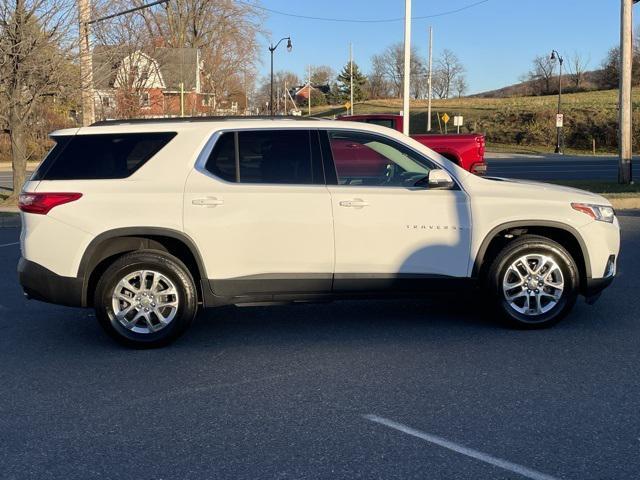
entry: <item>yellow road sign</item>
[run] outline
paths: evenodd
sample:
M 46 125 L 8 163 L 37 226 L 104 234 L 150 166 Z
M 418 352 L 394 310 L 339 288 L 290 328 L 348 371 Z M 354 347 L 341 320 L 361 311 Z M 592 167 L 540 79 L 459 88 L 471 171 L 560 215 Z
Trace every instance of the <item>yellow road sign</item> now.
M 344 105 L 344 108 L 348 110 L 351 108 L 351 104 L 348 100 Z
M 450 119 L 450 118 L 447 113 L 444 113 L 441 118 L 442 118 L 442 120 L 446 125 Z

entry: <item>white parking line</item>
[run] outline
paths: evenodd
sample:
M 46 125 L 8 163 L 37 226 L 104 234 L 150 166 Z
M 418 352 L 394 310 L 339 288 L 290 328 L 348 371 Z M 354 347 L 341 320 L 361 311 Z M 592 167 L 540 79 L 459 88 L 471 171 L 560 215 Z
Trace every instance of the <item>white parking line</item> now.
M 534 480 L 557 480 L 556 478 L 508 461 L 494 457 L 484 453 L 455 443 L 440 437 L 419 431 L 412 428 L 388 419 L 374 415 L 363 415 L 364 419 L 380 424 L 426 441 L 461 454 L 484 462 Z
M 6 247 L 16 245 L 17 245 L 21 242 L 14 242 L 12 243 L 4 244 L 0 245 L 0 249 L 2 247 Z

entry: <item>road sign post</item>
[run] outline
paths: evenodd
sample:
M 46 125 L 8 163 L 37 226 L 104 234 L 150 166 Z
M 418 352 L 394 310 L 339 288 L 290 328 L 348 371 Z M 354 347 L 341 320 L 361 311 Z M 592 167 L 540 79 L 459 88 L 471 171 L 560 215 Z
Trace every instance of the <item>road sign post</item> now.
M 445 134 L 447 134 L 447 125 L 450 119 L 449 115 L 446 113 L 444 113 L 441 118 L 445 125 Z
M 459 135 L 460 131 L 460 127 L 463 126 L 463 116 L 459 115 L 455 115 L 453 121 L 454 119 L 454 126 L 458 127 L 457 128 L 457 132 Z

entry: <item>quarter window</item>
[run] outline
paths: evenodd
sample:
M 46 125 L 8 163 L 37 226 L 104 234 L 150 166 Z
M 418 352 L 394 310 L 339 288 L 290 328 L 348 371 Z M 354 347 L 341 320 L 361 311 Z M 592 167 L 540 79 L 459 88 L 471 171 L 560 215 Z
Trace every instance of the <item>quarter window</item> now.
M 97 134 L 55 137 L 56 145 L 43 161 L 34 175 L 32 180 L 73 180 L 96 179 L 111 179 L 126 178 L 143 165 L 165 146 L 176 134 L 175 132 L 150 132 L 145 133 Z
M 311 132 L 307 130 L 255 130 L 223 133 L 217 142 L 205 166 L 208 171 L 220 178 L 230 182 L 268 184 L 306 184 L 323 183 L 322 175 L 314 167 L 311 142 Z
M 400 143 L 378 135 L 361 132 L 335 130 L 329 132 L 330 145 L 338 179 L 338 184 L 345 185 L 411 187 L 428 175 L 429 171 L 438 167 L 427 159 Z

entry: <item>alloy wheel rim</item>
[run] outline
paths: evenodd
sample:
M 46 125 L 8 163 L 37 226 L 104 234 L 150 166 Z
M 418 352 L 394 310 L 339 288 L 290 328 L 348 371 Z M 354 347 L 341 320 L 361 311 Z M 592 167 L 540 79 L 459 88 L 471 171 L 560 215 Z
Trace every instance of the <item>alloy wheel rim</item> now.
M 540 254 L 527 254 L 516 259 L 507 269 L 503 278 L 503 288 L 504 298 L 512 309 L 521 314 L 531 317 L 537 317 L 550 311 L 557 305 L 561 298 L 564 290 L 564 277 L 561 269 L 557 262 L 549 256 Z
M 159 272 L 152 270 L 140 270 L 129 273 L 117 283 L 112 296 L 112 307 L 117 321 L 126 329 L 136 333 L 145 334 L 155 333 L 167 327 L 176 316 L 179 304 L 177 288 L 171 280 Z

